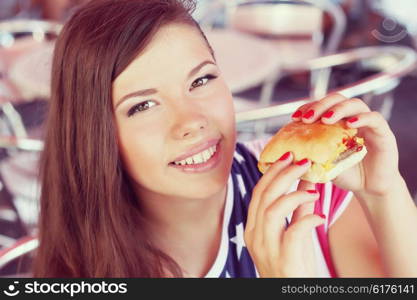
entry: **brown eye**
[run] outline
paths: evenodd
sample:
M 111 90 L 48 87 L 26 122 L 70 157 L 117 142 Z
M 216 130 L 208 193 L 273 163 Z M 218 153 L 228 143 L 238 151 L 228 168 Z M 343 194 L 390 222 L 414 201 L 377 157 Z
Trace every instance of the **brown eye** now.
M 145 101 L 135 105 L 129 109 L 128 114 L 127 112 L 128 117 L 130 117 L 135 114 L 135 113 L 140 112 L 147 110 L 151 107 L 156 105 L 157 104 L 153 101 L 148 100 L 146 101 Z
M 192 89 L 205 85 L 211 80 L 216 78 L 218 77 L 210 74 L 209 74 L 207 75 L 206 75 L 197 79 L 192 83 L 191 88 Z

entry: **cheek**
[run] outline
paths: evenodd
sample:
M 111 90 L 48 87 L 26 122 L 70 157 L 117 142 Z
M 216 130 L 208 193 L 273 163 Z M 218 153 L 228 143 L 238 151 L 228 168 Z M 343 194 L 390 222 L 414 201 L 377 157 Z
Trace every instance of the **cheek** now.
M 161 128 L 155 128 L 158 124 L 153 124 L 152 131 L 146 130 L 141 126 L 140 128 L 133 126 L 123 126 L 119 127 L 119 148 L 124 166 L 129 175 L 138 183 L 143 185 L 147 185 L 147 182 L 152 182 L 158 174 L 158 163 L 163 159 L 162 157 L 163 141 L 160 135 L 150 134 L 156 130 L 164 130 Z
M 214 122 L 225 138 L 225 146 L 224 150 L 227 158 L 227 165 L 231 164 L 235 147 L 237 137 L 236 133 L 235 114 L 232 96 L 228 88 L 225 83 L 217 85 L 216 94 L 212 99 L 212 102 L 206 111 L 210 112 L 211 117 Z
M 206 108 L 215 118 L 225 124 L 229 123 L 229 127 L 234 127 L 235 123 L 235 115 L 233 103 L 233 98 L 231 93 L 229 89 L 224 81 L 222 77 L 219 77 L 218 81 L 213 88 L 214 92 L 210 97 L 210 104 Z
M 208 109 L 215 120 L 219 123 L 221 128 L 226 131 L 227 135 L 235 134 L 235 113 L 233 103 L 233 99 L 230 91 L 226 85 L 222 80 L 216 88 L 216 92 L 213 96 L 213 100 L 208 108 Z

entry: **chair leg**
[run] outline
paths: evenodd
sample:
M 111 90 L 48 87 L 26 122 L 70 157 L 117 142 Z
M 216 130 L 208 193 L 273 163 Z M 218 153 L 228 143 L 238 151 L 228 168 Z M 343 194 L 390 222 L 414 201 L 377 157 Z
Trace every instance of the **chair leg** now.
M 272 99 L 274 92 L 275 87 L 277 83 L 281 78 L 281 72 L 276 72 L 270 79 L 266 80 L 264 84 L 262 86 L 260 98 L 260 106 L 262 107 L 266 107 L 270 105 L 272 101 Z M 259 137 L 265 133 L 267 126 L 267 120 L 263 120 L 255 122 L 254 128 L 255 136 Z
M 311 100 L 318 100 L 326 96 L 328 90 L 330 79 L 331 72 L 331 68 L 323 68 L 325 69 L 314 70 L 311 72 L 310 81 L 310 96 Z
M 388 122 L 391 116 L 392 110 L 394 103 L 394 99 L 393 94 L 394 93 L 390 92 L 385 95 L 381 105 L 380 111 L 384 118 L 385 118 Z
M 372 103 L 372 102 L 374 95 L 373 93 L 366 93 L 368 94 L 364 94 L 361 99 L 370 107 L 371 107 Z
M 0 220 L 10 223 L 14 223 L 13 231 L 16 236 L 21 236 L 28 235 L 29 231 L 28 228 L 21 218 L 17 209 L 14 201 L 15 201 L 14 197 L 3 183 L 1 176 L 0 177 L 0 182 L 1 186 L 0 191 L 0 199 L 3 205 L 7 207 L 7 212 L 5 209 L 0 215 Z
M 8 119 L 16 137 L 25 138 L 27 137 L 27 133 L 21 117 L 14 107 L 10 102 L 6 102 L 1 105 L 1 108 L 7 118 Z

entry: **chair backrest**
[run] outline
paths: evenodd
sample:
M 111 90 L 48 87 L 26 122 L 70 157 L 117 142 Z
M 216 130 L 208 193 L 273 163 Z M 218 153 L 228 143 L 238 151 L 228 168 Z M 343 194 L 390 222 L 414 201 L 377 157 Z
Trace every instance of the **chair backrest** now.
M 322 29 L 322 11 L 318 8 L 305 3 L 296 3 L 290 2 L 277 5 L 271 2 L 248 2 L 229 7 L 228 12 L 228 25 L 233 28 L 242 31 L 263 36 L 270 37 L 288 36 L 293 37 L 310 37 L 321 33 Z
M 0 80 L 0 109 L 4 114 L 15 136 L 19 138 L 26 138 L 27 134 L 21 117 L 17 111 L 13 106 L 14 103 L 19 103 L 25 100 L 31 100 L 38 97 L 47 98 L 49 94 L 49 85 L 50 69 L 41 55 L 32 55 L 37 54 L 42 50 L 47 49 L 47 54 L 50 54 L 52 41 L 58 36 L 63 24 L 54 22 L 28 19 L 14 19 L 0 22 L 0 73 L 2 73 Z
M 0 57 L 4 57 L 0 63 L 2 72 L 7 73 L 7 78 L 13 85 L 15 89 L 13 95 L 22 99 L 45 98 L 49 97 L 50 58 L 52 54 L 54 42 L 62 27 L 62 24 L 56 22 L 26 19 L 14 19 L 16 20 L 0 21 Z
M 246 32 L 268 37 L 272 38 L 287 37 L 310 37 L 322 44 L 323 38 L 323 31 L 322 24 L 324 12 L 332 18 L 332 28 L 327 43 L 322 46 L 322 54 L 328 54 L 333 53 L 338 49 L 341 39 L 346 27 L 346 18 L 344 12 L 340 7 L 329 0 L 277 0 L 273 1 L 269 0 L 223 0 L 226 8 L 225 25 Z
M 415 71 L 417 66 L 417 52 L 412 48 L 401 46 L 376 46 L 374 47 L 367 47 L 351 49 L 341 53 L 321 57 L 309 61 L 308 66 L 310 70 L 314 70 L 333 67 L 335 66 L 367 60 L 374 59 L 379 56 L 385 56 L 389 55 L 393 60 L 390 65 L 384 64 L 379 64 L 380 69 L 378 73 L 362 79 L 356 82 L 332 90 L 331 93 L 340 93 L 346 97 L 351 98 L 373 93 L 387 86 L 392 88 L 396 86 L 393 83 L 397 82 L 406 75 Z M 256 121 L 284 116 L 288 116 L 295 111 L 296 108 L 311 101 L 311 98 L 301 98 L 299 99 L 294 99 L 275 105 L 255 109 L 251 111 L 240 112 L 236 114 L 236 120 L 237 124 Z M 373 63 L 372 67 L 375 69 L 379 66 Z
M 0 276 L 21 275 L 18 277 L 24 277 L 24 275 L 29 275 L 30 271 L 26 265 L 26 270 L 22 269 L 20 260 L 34 253 L 37 248 L 39 244 L 37 237 L 33 236 L 27 236 L 18 240 L 16 243 L 9 247 L 0 250 Z M 10 274 L 8 268 L 13 262 L 17 262 L 17 267 L 13 269 L 15 274 Z

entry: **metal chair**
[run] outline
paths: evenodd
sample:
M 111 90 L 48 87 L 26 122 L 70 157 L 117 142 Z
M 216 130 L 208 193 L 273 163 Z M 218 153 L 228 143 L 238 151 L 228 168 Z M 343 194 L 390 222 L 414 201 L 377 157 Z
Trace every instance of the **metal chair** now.
M 49 80 L 47 77 L 43 82 L 38 80 L 40 76 L 42 78 L 50 75 L 50 69 L 46 64 L 51 62 L 50 58 L 53 48 L 53 40 L 58 36 L 63 24 L 47 21 L 17 19 L 13 20 L 0 22 L 0 57 L 7 57 L 7 62 L 3 62 L 3 80 L 9 87 L 9 98 L 14 98 L 13 102 L 25 100 L 30 100 L 37 97 L 48 98 L 49 94 Z M 44 73 L 39 74 L 40 70 Z M 24 68 L 26 64 L 28 67 Z
M 342 9 L 331 1 L 325 0 L 312 1 L 308 0 L 299 0 L 285 1 L 277 0 L 273 1 L 251 0 L 225 0 L 214 2 L 206 17 L 201 19 L 201 25 L 210 27 L 210 16 L 212 20 L 221 9 L 221 3 L 225 12 L 224 27 L 230 29 L 250 35 L 269 44 L 277 54 L 269 65 L 276 65 L 274 71 L 264 75 L 261 79 L 257 78 L 257 83 L 261 88 L 258 99 L 249 99 L 236 95 L 236 91 L 233 90 L 235 106 L 238 112 L 244 110 L 251 110 L 256 107 L 266 107 L 271 104 L 276 84 L 280 79 L 286 75 L 308 70 L 307 63 L 310 59 L 333 53 L 337 50 L 346 26 L 346 19 Z M 310 98 L 319 98 L 325 95 L 329 84 L 330 70 L 326 68 L 313 70 L 310 77 Z M 332 18 L 333 24 L 327 42 L 323 43 L 322 19 L 325 12 Z M 260 133 L 265 131 L 264 122 L 257 122 L 254 129 Z M 254 82 L 247 79 L 245 81 L 252 83 L 241 89 L 237 93 L 254 87 Z M 246 49 L 237 48 L 232 42 L 230 46 L 238 54 Z M 250 78 L 252 75 L 250 71 L 246 76 Z M 253 53 L 254 58 L 259 54 Z M 276 58 L 280 64 L 275 63 Z
M 412 49 L 407 47 L 397 46 L 381 46 L 379 47 L 367 47 L 354 49 L 339 53 L 314 59 L 308 62 L 308 67 L 312 70 L 328 68 L 349 63 L 373 60 L 373 68 L 379 67 L 379 73 L 345 86 L 336 89 L 330 92 L 338 92 L 349 98 L 361 96 L 365 97 L 385 87 L 391 87 L 396 85 L 402 77 L 414 71 L 417 65 L 417 53 Z M 236 120 L 238 125 L 242 130 L 246 139 L 251 139 L 258 138 L 262 133 L 252 131 L 250 135 L 247 131 L 248 124 L 255 121 L 269 120 L 271 124 L 270 133 L 274 133 L 278 128 L 290 120 L 290 115 L 300 106 L 311 101 L 311 98 L 303 98 L 288 101 L 281 104 L 260 108 L 251 111 L 236 113 Z M 375 64 L 376 59 L 384 57 L 391 62 Z
M 16 242 L 9 247 L 0 250 L 0 277 L 31 277 L 31 270 L 30 266 L 34 252 L 38 246 L 39 242 L 36 236 L 26 236 L 16 241 Z
M 274 78 L 270 79 L 263 92 L 260 101 L 260 106 L 268 105 L 271 101 L 274 86 L 284 75 L 306 70 L 305 66 L 307 61 L 313 58 L 334 53 L 338 48 L 346 26 L 346 19 L 342 9 L 331 1 L 325 0 L 312 1 L 308 0 L 282 1 L 239 0 L 235 1 L 227 1 L 226 26 L 267 39 L 276 49 L 279 56 L 284 59 L 280 69 Z M 310 94 L 312 98 L 320 98 L 326 93 L 329 76 L 328 70 L 315 70 L 311 75 L 311 90 Z M 325 12 L 331 17 L 333 24 L 327 43 L 323 43 L 322 19 Z
M 62 24 L 48 21 L 27 19 L 14 19 L 0 22 L 0 92 L 0 107 L 4 115 L 3 121 L 10 126 L 10 135 L 7 135 L 3 132 L 0 136 L 0 148 L 17 149 L 38 151 L 41 143 L 29 137 L 21 117 L 15 108 L 15 105 L 32 100 L 35 97 L 49 98 L 49 87 L 47 93 L 43 92 L 39 95 L 40 86 L 35 84 L 26 84 L 13 69 L 13 65 L 23 58 L 30 56 L 32 53 L 47 44 L 48 46 L 58 35 L 62 28 Z M 49 76 L 49 69 L 45 74 Z M 22 73 L 28 73 L 28 71 L 22 71 Z M 45 85 L 49 86 L 49 80 Z
M 24 80 L 19 81 L 19 72 L 12 73 L 15 65 L 25 59 L 51 41 L 58 35 L 62 25 L 57 23 L 37 20 L 14 19 L 0 22 L 0 73 L 0 148 L 6 150 L 0 161 L 0 182 L 3 187 L 3 200 L 7 201 L 5 194 L 11 198 L 10 204 L 0 208 L 0 222 L 17 222 L 25 227 L 23 234 L 32 234 L 36 226 L 38 201 L 36 197 L 37 183 L 37 159 L 38 153 L 43 147 L 43 142 L 37 138 L 37 128 L 26 128 L 24 120 L 15 107 L 31 101 L 36 97 L 48 98 L 50 92 L 39 94 L 37 86 L 25 84 Z M 9 246 L 15 241 L 16 237 L 7 235 L 3 229 L 0 233 L 0 248 Z M 20 72 L 27 75 L 29 72 Z

